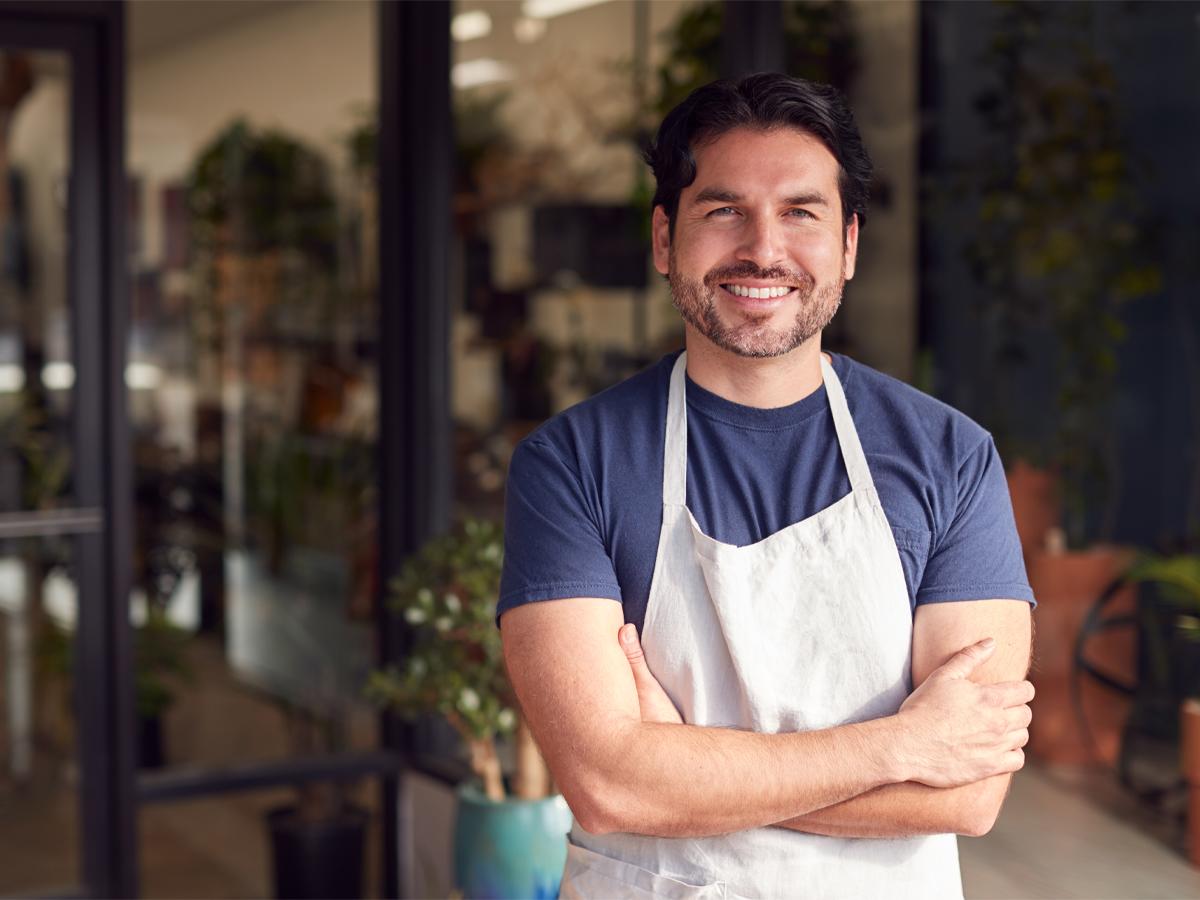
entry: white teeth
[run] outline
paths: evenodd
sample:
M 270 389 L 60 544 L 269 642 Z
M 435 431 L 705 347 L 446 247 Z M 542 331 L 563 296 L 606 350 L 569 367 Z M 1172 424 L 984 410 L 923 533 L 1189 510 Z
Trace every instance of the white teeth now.
M 747 297 L 753 299 L 770 299 L 781 297 L 790 292 L 793 288 L 784 286 L 778 286 L 766 288 L 745 287 L 741 285 L 732 284 L 726 286 L 727 290 L 737 296 Z

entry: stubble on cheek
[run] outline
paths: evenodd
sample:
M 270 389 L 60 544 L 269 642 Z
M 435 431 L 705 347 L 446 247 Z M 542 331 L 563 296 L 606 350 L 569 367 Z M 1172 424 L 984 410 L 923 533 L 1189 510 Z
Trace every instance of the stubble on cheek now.
M 669 258 L 668 278 L 673 304 L 687 323 L 719 347 L 740 356 L 762 358 L 784 355 L 804 343 L 827 326 L 840 307 L 844 286 L 844 274 L 834 281 L 818 287 L 808 275 L 783 274 L 772 270 L 760 272 L 750 267 L 716 270 L 700 281 L 679 274 L 673 249 Z M 796 280 L 800 282 L 797 313 L 790 326 L 771 326 L 773 315 L 739 311 L 735 322 L 729 323 L 722 320 L 717 303 L 718 285 L 741 277 Z

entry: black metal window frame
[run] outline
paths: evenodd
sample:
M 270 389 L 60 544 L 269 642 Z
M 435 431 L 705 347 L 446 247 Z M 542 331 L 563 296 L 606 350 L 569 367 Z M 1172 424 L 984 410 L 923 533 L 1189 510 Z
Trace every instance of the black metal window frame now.
M 76 667 L 89 675 L 73 682 L 78 724 L 80 864 L 78 891 L 84 896 L 127 896 L 136 892 L 132 656 L 127 599 L 129 594 L 132 514 L 131 466 L 124 380 L 128 318 L 124 193 L 124 9 L 115 2 L 48 3 L 0 1 L 0 47 L 65 53 L 71 66 L 70 139 L 68 302 L 72 313 L 74 369 L 72 452 L 75 514 L 56 517 L 13 516 L 10 532 L 74 534 L 78 606 Z

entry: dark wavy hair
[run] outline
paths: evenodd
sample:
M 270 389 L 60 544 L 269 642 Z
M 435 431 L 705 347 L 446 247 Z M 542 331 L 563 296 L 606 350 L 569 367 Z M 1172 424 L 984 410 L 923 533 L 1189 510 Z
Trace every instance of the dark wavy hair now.
M 655 139 L 642 156 L 653 171 L 657 185 L 650 209 L 661 204 L 667 216 L 672 237 L 681 192 L 696 179 L 695 149 L 731 130 L 746 127 L 765 131 L 785 127 L 808 133 L 822 142 L 839 164 L 838 186 L 842 207 L 844 229 L 849 227 L 852 215 L 857 215 L 860 228 L 864 225 L 873 167 L 843 93 L 831 86 L 776 73 L 757 73 L 737 79 L 718 80 L 697 88 L 665 116 Z

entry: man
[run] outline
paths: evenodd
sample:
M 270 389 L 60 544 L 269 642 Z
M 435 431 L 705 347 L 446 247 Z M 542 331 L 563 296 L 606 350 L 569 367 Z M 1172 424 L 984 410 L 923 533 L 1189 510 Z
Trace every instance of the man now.
M 1029 733 L 1031 603 L 1002 469 L 990 436 L 962 414 L 848 358 L 821 352 L 821 331 L 838 309 L 845 280 L 853 277 L 872 167 L 843 98 L 831 88 L 777 75 L 764 74 L 702 86 L 667 116 L 647 157 L 659 185 L 653 203 L 653 255 L 685 323 L 686 350 L 548 421 L 516 449 L 508 480 L 505 566 L 499 608 L 506 662 L 522 708 L 575 817 L 562 889 L 563 896 L 961 898 L 955 833 L 983 835 L 994 822 Z

